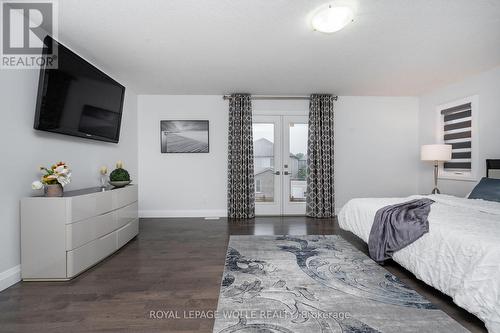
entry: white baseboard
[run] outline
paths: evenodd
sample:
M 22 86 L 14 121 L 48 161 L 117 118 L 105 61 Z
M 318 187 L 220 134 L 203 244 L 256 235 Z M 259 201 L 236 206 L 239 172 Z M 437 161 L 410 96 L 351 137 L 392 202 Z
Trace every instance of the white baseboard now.
M 168 218 L 189 217 L 227 217 L 227 210 L 139 210 L 139 217 L 146 218 Z
M 22 266 L 18 265 L 14 267 L 13 267 L 2 272 L 0 272 L 0 291 L 1 291 L 15 284 L 20 281 L 21 281 L 21 267 Z

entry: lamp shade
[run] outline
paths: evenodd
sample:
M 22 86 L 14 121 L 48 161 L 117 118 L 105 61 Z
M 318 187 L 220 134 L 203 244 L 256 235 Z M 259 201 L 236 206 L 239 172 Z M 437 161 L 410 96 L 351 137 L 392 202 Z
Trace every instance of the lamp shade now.
M 421 150 L 421 161 L 448 161 L 452 159 L 452 145 L 444 144 L 432 144 L 430 145 L 422 145 Z

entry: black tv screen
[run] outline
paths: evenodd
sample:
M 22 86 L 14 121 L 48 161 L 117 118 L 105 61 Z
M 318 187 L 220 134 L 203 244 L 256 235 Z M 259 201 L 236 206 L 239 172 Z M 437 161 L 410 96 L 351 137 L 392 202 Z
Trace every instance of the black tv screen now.
M 45 41 L 47 45 L 57 48 L 57 69 L 41 68 L 40 73 L 39 86 L 34 128 L 40 130 L 104 141 L 117 143 L 119 140 L 120 128 L 125 88 L 120 84 L 67 48 L 49 37 Z

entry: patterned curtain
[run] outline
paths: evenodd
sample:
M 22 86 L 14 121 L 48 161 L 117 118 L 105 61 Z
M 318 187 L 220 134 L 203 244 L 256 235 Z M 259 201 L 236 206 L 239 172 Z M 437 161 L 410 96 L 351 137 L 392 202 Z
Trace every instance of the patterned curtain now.
M 252 123 L 252 108 L 250 95 L 244 94 L 232 94 L 229 103 L 229 124 L 228 147 L 228 218 L 243 219 L 255 217 L 254 161 L 253 146 Z
M 310 100 L 309 121 L 308 144 L 307 162 L 308 166 L 307 185 L 306 208 L 306 215 L 310 217 L 323 218 L 333 217 L 335 215 L 334 176 L 334 98 L 330 95 L 326 95 L 312 94 Z

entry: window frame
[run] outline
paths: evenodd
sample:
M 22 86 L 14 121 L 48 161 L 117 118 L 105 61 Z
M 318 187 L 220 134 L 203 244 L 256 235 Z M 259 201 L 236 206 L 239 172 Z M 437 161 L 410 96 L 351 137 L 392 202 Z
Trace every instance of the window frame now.
M 479 135 L 478 130 L 479 108 L 479 100 L 478 95 L 473 95 L 436 106 L 437 131 L 436 135 L 437 143 L 444 144 L 444 116 L 440 113 L 443 110 L 469 103 L 471 104 L 471 167 L 470 171 L 455 171 L 445 170 L 443 163 L 439 163 L 438 176 L 439 179 L 471 181 L 477 181 L 479 176 L 480 161 L 479 160 Z
M 262 192 L 262 188 L 261 179 L 255 179 L 255 191 L 256 193 L 260 193 Z

